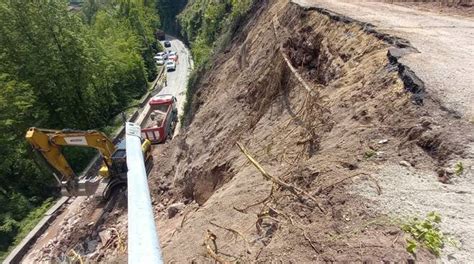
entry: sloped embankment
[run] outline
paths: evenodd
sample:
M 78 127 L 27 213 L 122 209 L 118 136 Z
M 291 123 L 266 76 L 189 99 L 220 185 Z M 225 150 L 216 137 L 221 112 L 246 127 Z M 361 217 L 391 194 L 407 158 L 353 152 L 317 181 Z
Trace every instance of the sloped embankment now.
M 460 120 L 455 120 L 447 113 L 439 113 L 438 106 L 430 96 L 423 96 L 423 84 L 408 70 L 397 63 L 396 56 L 407 50 L 389 50 L 396 41 L 352 21 L 311 10 L 307 10 L 285 1 L 257 1 L 247 23 L 238 29 L 230 47 L 217 56 L 211 68 L 201 80 L 194 101 L 194 118 L 190 126 L 160 153 L 170 153 L 157 158 L 156 174 L 151 177 L 153 193 L 165 260 L 180 263 L 195 261 L 201 263 L 213 258 L 222 262 L 240 260 L 247 262 L 293 261 L 297 263 L 324 261 L 404 261 L 414 258 L 406 252 L 404 235 L 390 218 L 371 209 L 369 200 L 351 189 L 355 183 L 366 185 L 377 197 L 385 194 L 378 181 L 378 170 L 387 164 L 398 164 L 400 159 L 417 168 L 440 172 L 441 177 L 447 177 L 444 167 L 454 156 L 463 155 L 463 136 L 453 133 L 466 125 Z M 275 181 L 265 178 L 240 150 L 236 143 L 241 144 Z M 170 218 L 165 208 L 175 202 L 185 202 L 184 210 Z M 428 261 L 434 258 L 427 250 L 418 249 L 417 261 Z M 435 125 L 450 119 L 451 128 Z M 397 45 L 409 49 L 409 44 Z M 176 212 L 182 206 L 174 206 Z

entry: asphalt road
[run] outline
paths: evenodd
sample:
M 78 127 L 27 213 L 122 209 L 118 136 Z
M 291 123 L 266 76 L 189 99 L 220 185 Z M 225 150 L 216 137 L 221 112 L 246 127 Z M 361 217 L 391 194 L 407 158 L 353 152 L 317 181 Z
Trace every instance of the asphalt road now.
M 391 34 L 408 40 L 419 52 L 405 55 L 400 61 L 411 68 L 425 83 L 428 93 L 435 95 L 445 107 L 455 111 L 468 120 L 474 121 L 474 18 L 442 15 L 389 4 L 372 2 L 329 0 L 293 0 L 291 1 L 305 7 L 311 6 L 327 9 L 333 12 L 344 15 L 363 22 L 367 22 L 376 26 L 378 31 Z
M 170 36 L 166 36 L 171 43 L 171 48 L 166 48 L 169 50 L 176 51 L 178 54 L 178 59 L 177 64 L 176 71 L 171 72 L 167 72 L 167 86 L 163 88 L 159 94 L 172 94 L 177 98 L 178 114 L 181 115 L 185 100 L 186 89 L 189 76 L 193 67 L 193 63 L 189 51 L 182 41 L 179 40 Z M 176 129 L 175 134 L 179 132 L 180 124 L 178 124 Z
M 178 114 L 181 115 L 185 100 L 185 95 L 189 76 L 193 67 L 193 63 L 189 51 L 182 41 L 171 36 L 167 36 L 167 40 L 171 41 L 171 47 L 165 49 L 178 52 L 178 59 L 175 71 L 166 72 L 167 76 L 167 85 L 158 93 L 159 95 L 166 94 L 170 94 L 174 95 L 177 99 Z M 137 122 L 144 119 L 149 109 L 148 103 L 142 112 L 137 119 Z M 175 131 L 175 136 L 179 131 L 180 125 L 179 122 Z

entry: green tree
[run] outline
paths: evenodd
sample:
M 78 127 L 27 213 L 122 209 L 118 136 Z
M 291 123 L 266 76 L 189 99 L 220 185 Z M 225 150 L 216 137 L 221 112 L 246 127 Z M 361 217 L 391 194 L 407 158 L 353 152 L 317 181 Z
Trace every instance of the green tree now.
M 233 27 L 238 24 L 241 17 L 247 13 L 253 1 L 251 0 L 194 0 L 187 5 L 183 12 L 179 15 L 178 19 L 181 26 L 182 35 L 191 45 L 191 50 L 197 66 L 205 64 L 208 60 L 216 46 L 219 39 L 223 39 L 229 36 Z

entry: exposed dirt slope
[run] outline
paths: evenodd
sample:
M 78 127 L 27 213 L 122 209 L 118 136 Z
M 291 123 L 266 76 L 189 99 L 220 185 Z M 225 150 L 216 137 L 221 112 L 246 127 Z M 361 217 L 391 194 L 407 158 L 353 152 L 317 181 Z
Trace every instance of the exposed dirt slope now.
M 424 12 L 417 9 L 382 3 L 363 1 L 325 0 L 292 0 L 301 5 L 351 18 L 366 23 L 367 27 L 406 39 L 419 51 L 408 54 L 401 59 L 404 64 L 410 66 L 425 83 L 429 93 L 435 95 L 443 105 L 444 110 L 470 121 L 474 120 L 474 92 L 470 83 L 474 83 L 474 62 L 471 58 L 474 51 L 474 18 L 441 15 L 430 12 Z
M 472 125 L 441 111 L 433 96 L 424 96 L 424 85 L 408 68 L 398 64 L 396 56 L 409 51 L 411 47 L 402 40 L 365 30 L 361 24 L 303 8 L 285 1 L 258 1 L 248 22 L 236 34 L 231 47 L 217 57 L 212 67 L 202 79 L 194 103 L 196 115 L 188 130 L 162 151 L 172 156 L 161 156 L 156 165 L 159 169 L 151 179 L 165 260 L 176 263 L 224 261 L 265 262 L 277 261 L 303 263 L 330 261 L 363 262 L 402 262 L 414 258 L 405 251 L 405 236 L 394 221 L 397 217 L 374 210 L 375 200 L 359 192 L 361 186 L 373 186 L 367 190 L 377 197 L 384 196 L 386 191 L 380 185 L 381 170 L 402 161 L 414 170 L 439 171 L 440 179 L 448 183 L 452 175 L 444 169 L 453 161 L 465 156 L 465 148 L 472 139 Z M 237 147 L 236 142 L 242 143 L 269 174 L 290 185 L 277 184 L 270 198 L 272 182 L 264 179 Z M 170 204 L 182 201 L 187 205 L 178 215 L 170 218 L 166 209 Z M 416 257 L 419 262 L 433 261 L 435 256 L 420 248 Z M 436 183 L 438 179 L 434 174 L 426 180 Z M 387 42 L 406 49 L 393 49 Z M 181 206 L 173 205 L 173 211 L 179 211 Z

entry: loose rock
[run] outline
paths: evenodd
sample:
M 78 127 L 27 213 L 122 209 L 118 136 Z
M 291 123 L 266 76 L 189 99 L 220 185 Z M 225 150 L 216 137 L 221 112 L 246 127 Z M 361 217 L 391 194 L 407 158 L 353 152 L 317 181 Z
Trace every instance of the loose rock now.
M 172 218 L 183 209 L 184 209 L 185 206 L 184 203 L 178 202 L 180 203 L 175 203 L 169 206 L 168 209 L 168 217 L 171 218 Z
M 406 167 L 411 167 L 411 164 L 408 162 L 404 160 L 403 160 L 399 162 L 400 165 Z

